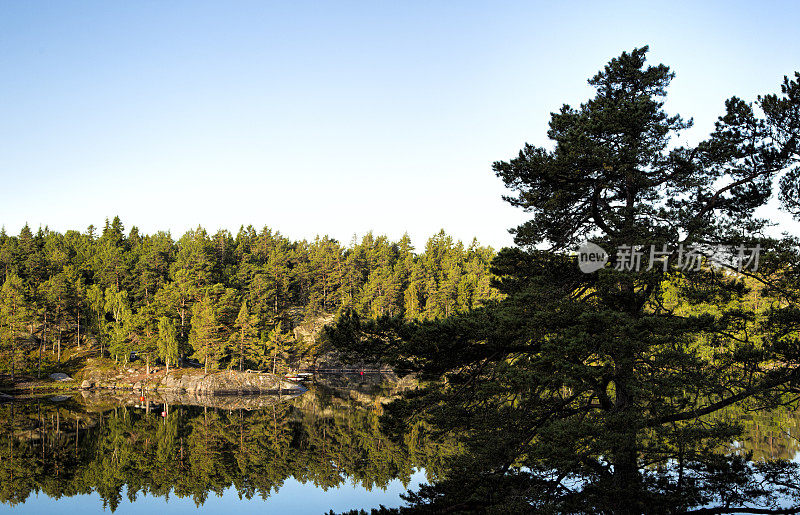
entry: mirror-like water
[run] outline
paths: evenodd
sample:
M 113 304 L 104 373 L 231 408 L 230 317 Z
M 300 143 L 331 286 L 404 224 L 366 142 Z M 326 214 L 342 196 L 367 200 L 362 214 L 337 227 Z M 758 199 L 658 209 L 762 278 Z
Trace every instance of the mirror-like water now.
M 229 512 L 238 505 L 251 511 L 256 507 L 272 512 L 317 513 L 402 504 L 401 493 L 425 480 L 426 448 L 418 442 L 393 443 L 382 434 L 378 421 L 384 404 L 394 393 L 391 388 L 365 384 L 346 389 L 317 384 L 301 396 L 206 397 L 95 393 L 40 398 L 0 405 L 0 503 L 18 513 L 108 509 L 124 513 L 150 512 L 168 502 L 170 511 L 196 511 L 197 505 L 214 512 Z
M 209 397 L 141 395 L 132 393 L 93 393 L 39 398 L 0 405 L 0 510 L 16 513 L 64 513 L 97 511 L 102 508 L 120 513 L 149 513 L 168 507 L 170 513 L 195 512 L 199 506 L 209 512 L 228 513 L 237 509 L 275 513 L 317 513 L 402 505 L 401 493 L 443 475 L 442 460 L 453 448 L 441 442 L 435 442 L 421 429 L 399 438 L 388 438 L 379 422 L 384 404 L 396 395 L 398 389 L 377 384 L 330 381 L 326 384 L 314 384 L 307 393 L 297 396 Z M 754 459 L 796 458 L 800 449 L 800 416 L 790 411 L 752 413 L 729 410 L 721 416 L 733 417 L 743 425 L 745 437 L 733 445 L 732 452 L 752 451 Z

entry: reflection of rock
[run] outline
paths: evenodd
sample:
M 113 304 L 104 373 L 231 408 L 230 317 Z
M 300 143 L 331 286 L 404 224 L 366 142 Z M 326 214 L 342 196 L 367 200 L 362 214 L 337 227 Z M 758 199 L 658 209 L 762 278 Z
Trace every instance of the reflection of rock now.
M 148 392 L 145 396 L 145 402 L 141 401 L 139 392 L 82 391 L 79 401 L 86 405 L 87 409 L 93 411 L 103 411 L 111 407 L 123 405 L 147 408 L 147 402 L 153 410 L 156 405 L 184 405 L 208 407 L 229 410 L 257 410 L 290 400 L 302 394 L 301 393 L 270 395 L 250 395 L 246 396 L 234 395 L 202 395 L 169 391 L 157 392 Z
M 0 392 L 0 402 L 7 402 L 13 400 L 13 397 L 4 393 Z
M 84 380 L 81 384 L 81 388 L 84 389 L 88 389 L 94 387 L 94 382 L 88 380 Z
M 74 381 L 71 377 L 64 373 L 54 373 L 50 375 L 50 378 L 56 381 Z
M 323 406 L 332 403 L 336 404 L 343 403 L 347 404 L 354 403 L 367 409 L 371 409 L 388 403 L 398 398 L 403 391 L 418 388 L 418 381 L 414 375 L 409 375 L 399 378 L 393 373 L 369 374 L 326 374 L 315 375 L 309 394 L 304 395 L 298 399 L 296 405 L 304 409 L 310 409 L 326 411 Z
M 319 374 L 314 377 L 314 383 L 330 389 L 344 392 L 351 397 L 361 396 L 372 397 L 376 396 L 385 397 L 395 397 L 400 391 L 416 388 L 418 382 L 413 374 L 399 377 L 392 371 L 377 373 L 367 373 L 363 375 L 350 373 L 329 373 Z

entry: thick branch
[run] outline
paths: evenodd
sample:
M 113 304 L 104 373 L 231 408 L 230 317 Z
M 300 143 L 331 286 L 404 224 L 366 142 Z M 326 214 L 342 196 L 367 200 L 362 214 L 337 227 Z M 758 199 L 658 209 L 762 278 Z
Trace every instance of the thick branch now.
M 799 369 L 795 368 L 788 373 L 765 382 L 757 387 L 749 388 L 727 398 L 700 408 L 657 418 L 646 421 L 643 427 L 655 427 L 668 423 L 695 419 L 714 412 L 759 393 L 776 387 L 796 379 Z

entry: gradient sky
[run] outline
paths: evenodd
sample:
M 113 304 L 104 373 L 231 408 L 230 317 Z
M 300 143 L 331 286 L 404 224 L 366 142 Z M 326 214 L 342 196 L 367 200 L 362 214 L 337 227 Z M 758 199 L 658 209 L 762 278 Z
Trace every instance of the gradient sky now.
M 242 2 L 0 1 L 0 224 L 15 235 L 25 222 L 61 231 L 102 225 L 104 218 L 119 215 L 127 228 L 136 224 L 144 233 L 170 229 L 175 237 L 200 223 L 209 230 L 268 225 L 295 239 L 327 234 L 346 243 L 370 229 L 397 239 L 407 230 L 418 248 L 440 228 L 467 242 L 473 237 L 499 248 L 512 243 L 506 230 L 524 220 L 524 214 L 502 202 L 503 186 L 490 169 L 493 161 L 513 157 L 525 142 L 545 145 L 548 116 L 563 103 L 577 104 L 591 96 L 585 80 L 622 51 L 649 43 L 651 63 L 664 62 L 677 72 L 666 107 L 696 121 L 686 141 L 702 140 L 731 94 L 752 100 L 759 93 L 777 91 L 783 76 L 800 69 L 799 2 L 505 2 L 355 2 Z M 765 212 L 785 229 L 797 230 L 798 225 L 771 208 Z

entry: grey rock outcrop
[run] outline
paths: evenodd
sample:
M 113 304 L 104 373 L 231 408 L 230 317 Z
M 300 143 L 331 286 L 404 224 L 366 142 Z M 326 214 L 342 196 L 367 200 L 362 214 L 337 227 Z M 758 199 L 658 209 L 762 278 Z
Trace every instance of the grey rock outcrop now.
M 252 373 L 233 371 L 222 371 L 205 374 L 201 371 L 193 371 L 180 370 L 167 374 L 150 375 L 144 378 L 137 376 L 128 378 L 122 377 L 107 377 L 89 375 L 80 386 L 85 389 L 97 388 L 104 389 L 130 389 L 150 391 L 155 390 L 161 391 L 184 392 L 200 395 L 240 395 L 274 393 L 303 393 L 306 389 L 298 384 L 269 373 Z

